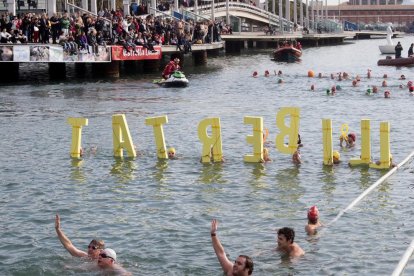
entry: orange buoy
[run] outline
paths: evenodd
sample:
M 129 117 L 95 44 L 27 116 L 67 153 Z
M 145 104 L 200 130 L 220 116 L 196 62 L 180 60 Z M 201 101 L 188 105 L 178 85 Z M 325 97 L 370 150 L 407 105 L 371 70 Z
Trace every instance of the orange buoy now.
M 309 77 L 313 78 L 315 74 L 314 75 L 314 71 L 310 70 L 308 72 L 308 77 Z

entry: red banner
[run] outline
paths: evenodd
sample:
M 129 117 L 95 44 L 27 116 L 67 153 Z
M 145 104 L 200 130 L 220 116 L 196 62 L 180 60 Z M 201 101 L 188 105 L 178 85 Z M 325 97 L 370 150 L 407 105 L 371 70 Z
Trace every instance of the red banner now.
M 154 46 L 154 52 L 150 51 L 142 46 L 136 46 L 135 51 L 131 48 L 130 47 L 129 52 L 126 50 L 121 46 L 112 46 L 112 60 L 154 60 L 161 59 L 162 55 L 161 46 Z

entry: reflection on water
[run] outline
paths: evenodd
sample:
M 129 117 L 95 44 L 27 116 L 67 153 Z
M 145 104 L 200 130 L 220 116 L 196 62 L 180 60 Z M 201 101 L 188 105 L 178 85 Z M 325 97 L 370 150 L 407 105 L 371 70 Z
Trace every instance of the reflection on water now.
M 154 168 L 153 176 L 156 181 L 160 184 L 164 184 L 166 179 L 165 176 L 165 172 L 168 168 L 168 160 L 162 159 L 158 159 L 156 164 Z
M 256 190 L 261 189 L 268 188 L 268 185 L 265 180 L 262 179 L 263 176 L 266 176 L 266 171 L 265 173 L 266 168 L 265 167 L 266 163 L 249 163 L 249 165 L 251 165 L 253 167 L 251 176 L 252 176 L 250 183 L 255 189 Z
M 324 184 L 322 187 L 322 189 L 324 192 L 327 199 L 332 200 L 333 194 L 336 188 L 336 184 L 335 179 L 336 181 L 335 170 L 335 165 L 333 166 L 327 166 L 323 165 L 322 168 L 322 179 L 321 179 Z
M 200 165 L 202 166 L 201 171 L 199 178 L 199 181 L 204 184 L 211 184 L 215 183 L 220 184 L 226 184 L 227 181 L 223 178 L 223 163 L 208 163 L 206 164 L 204 163 Z
M 72 179 L 77 182 L 82 183 L 83 183 L 86 181 L 86 177 L 83 171 L 82 166 L 82 164 L 85 162 L 81 159 L 73 158 L 71 158 L 71 167 L 72 165 L 71 174 L 71 179 Z
M 118 179 L 119 183 L 129 183 L 130 181 L 135 179 L 134 171 L 136 170 L 136 165 L 134 161 L 134 159 L 130 158 L 115 158 L 115 160 L 110 171 L 110 174 L 114 176 Z
M 299 167 L 295 166 L 293 168 L 281 169 L 277 172 L 275 177 L 276 179 L 276 183 L 278 190 L 278 198 L 281 203 L 286 205 L 293 204 L 297 204 L 303 195 L 306 190 L 302 187 L 298 176 L 300 172 Z M 289 210 L 283 215 L 287 216 L 294 215 L 295 210 Z

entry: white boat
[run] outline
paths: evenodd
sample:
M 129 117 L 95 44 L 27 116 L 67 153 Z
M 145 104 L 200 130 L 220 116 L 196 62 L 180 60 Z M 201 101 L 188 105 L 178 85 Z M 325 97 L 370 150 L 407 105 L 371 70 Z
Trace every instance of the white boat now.
M 387 29 L 387 36 L 386 41 L 387 39 L 387 45 L 380 45 L 379 48 L 381 53 L 384 54 L 395 54 L 395 46 L 392 41 L 392 39 L 391 39 L 393 34 L 392 30 L 390 26 L 388 26 Z
M 379 47 L 381 54 L 395 54 L 395 45 L 380 45 Z

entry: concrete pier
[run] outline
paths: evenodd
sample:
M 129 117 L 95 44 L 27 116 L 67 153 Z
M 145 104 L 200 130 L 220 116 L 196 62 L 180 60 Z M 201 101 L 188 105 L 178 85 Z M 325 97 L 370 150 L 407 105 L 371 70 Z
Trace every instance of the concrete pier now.
M 94 76 L 101 77 L 112 77 L 116 78 L 120 76 L 120 63 L 121 62 L 112 60 L 114 61 L 107 63 L 93 63 L 92 66 L 92 73 Z
M 160 60 L 144 60 L 143 63 L 143 70 L 146 72 L 158 72 L 160 69 Z
M 193 63 L 196 65 L 200 65 L 207 64 L 207 51 L 199 51 L 197 52 L 193 52 L 192 55 L 193 59 Z

